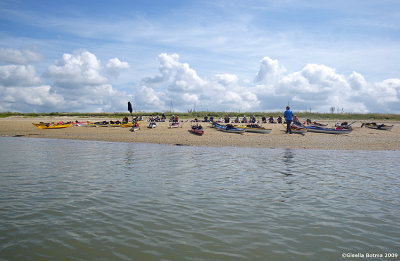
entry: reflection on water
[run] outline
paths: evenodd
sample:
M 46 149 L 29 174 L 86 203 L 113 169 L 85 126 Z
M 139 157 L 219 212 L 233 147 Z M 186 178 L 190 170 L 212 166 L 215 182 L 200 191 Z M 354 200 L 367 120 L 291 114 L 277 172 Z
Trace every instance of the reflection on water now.
M 342 253 L 375 252 L 398 252 L 400 214 L 398 188 L 400 177 L 396 172 L 399 168 L 399 152 L 337 151 L 309 150 L 232 148 L 215 148 L 77 141 L 0 137 L 0 259 L 11 260 L 196 260 L 340 260 Z
M 296 171 L 295 162 L 294 157 L 295 159 L 295 155 L 293 151 L 289 149 L 285 149 L 283 153 L 283 161 L 284 167 L 282 172 L 281 173 L 287 176 L 293 175 L 295 172 Z

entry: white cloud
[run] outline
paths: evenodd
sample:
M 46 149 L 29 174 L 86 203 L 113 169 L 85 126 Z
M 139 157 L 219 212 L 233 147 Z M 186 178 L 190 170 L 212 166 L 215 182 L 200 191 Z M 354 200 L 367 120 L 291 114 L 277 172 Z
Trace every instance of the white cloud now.
M 168 86 L 168 90 L 172 92 L 201 92 L 203 87 L 204 86 L 206 82 L 200 78 L 197 74 L 195 70 L 191 69 L 189 65 L 186 63 L 178 63 L 176 67 L 176 73 L 171 84 Z
M 38 111 L 57 111 L 63 107 L 64 103 L 64 99 L 61 95 L 51 92 L 51 87 L 47 85 L 31 87 L 0 87 L 0 102 L 2 110 L 13 111 L 37 112 Z
M 174 109 L 182 111 L 195 107 L 199 110 L 246 110 L 258 106 L 259 102 L 255 94 L 241 87 L 237 76 L 232 74 L 217 74 L 209 80 L 203 79 L 186 63 L 180 63 L 178 54 L 168 54 L 162 53 L 158 58 L 160 63 L 159 67 L 160 75 L 151 77 L 147 77 L 142 81 L 144 85 L 136 91 L 137 96 L 140 92 L 140 97 L 136 96 L 138 100 L 150 95 L 149 100 L 159 104 L 163 102 L 162 106 L 167 106 L 172 102 Z M 159 88 L 157 93 L 151 87 Z
M 37 62 L 43 59 L 43 56 L 40 54 L 31 50 L 26 50 L 28 49 L 22 50 L 18 50 L 6 48 L 0 48 L 0 62 L 4 62 L 10 64 L 25 65 L 33 62 Z
M 126 62 L 122 62 L 117 58 L 113 58 L 109 60 L 106 66 L 106 70 L 108 74 L 114 77 L 120 76 L 119 75 L 122 70 L 130 68 L 129 64 Z
M 94 86 L 108 83 L 108 79 L 101 74 L 101 63 L 94 54 L 87 51 L 80 51 L 73 54 L 63 54 L 62 58 L 56 62 L 56 64 L 52 65 L 47 69 L 46 76 L 53 80 L 56 86 L 60 88 L 79 88 L 83 86 Z
M 260 62 L 261 63 L 260 68 L 256 76 L 255 81 L 255 82 L 260 83 L 265 82 L 268 84 L 272 84 L 280 80 L 281 76 L 286 70 L 285 68 L 280 66 L 278 60 L 274 60 L 269 57 L 265 56 Z
M 132 96 L 115 89 L 109 82 L 109 79 L 102 72 L 108 69 L 115 70 L 125 69 L 129 67 L 128 63 L 122 62 L 117 58 L 111 59 L 104 69 L 101 63 L 94 54 L 87 51 L 77 51 L 72 54 L 64 54 L 61 59 L 57 61 L 54 65 L 49 66 L 45 75 L 54 82 L 53 89 L 65 98 L 69 105 L 69 110 L 80 111 L 115 111 L 124 110 L 127 102 Z
M 214 77 L 215 82 L 223 86 L 237 86 L 239 80 L 237 76 L 233 74 L 216 74 Z
M 368 83 L 362 75 L 356 72 L 347 77 L 338 73 L 332 68 L 325 65 L 309 64 L 299 71 L 285 74 L 286 70 L 279 62 L 268 57 L 264 57 L 260 62 L 260 68 L 255 80 L 256 84 L 252 84 L 245 80 L 241 81 L 235 74 L 217 74 L 206 80 L 198 76 L 197 72 L 186 63 L 180 63 L 178 54 L 160 54 L 159 59 L 160 63 L 159 70 L 161 75 L 143 79 L 142 95 L 155 104 L 165 107 L 171 100 L 176 110 L 184 111 L 196 105 L 198 110 L 237 111 L 265 111 L 282 110 L 289 101 L 294 110 L 307 110 L 311 107 L 315 111 L 328 112 L 331 107 L 342 108 L 347 112 L 363 112 L 379 110 L 378 104 L 383 108 L 391 108 L 400 111 L 399 105 L 394 104 L 399 98 L 399 79 L 386 80 L 380 83 Z M 157 92 L 149 86 L 156 86 Z M 146 90 L 146 95 L 143 95 L 143 90 Z
M 150 85 L 157 85 L 169 80 L 173 73 L 181 64 L 178 60 L 179 60 L 179 55 L 175 53 L 170 55 L 166 53 L 161 53 L 158 57 L 159 63 L 160 63 L 159 67 L 160 75 L 152 77 L 147 77 L 142 80 L 145 84 Z
M 22 87 L 35 86 L 41 83 L 41 81 L 36 75 L 35 68 L 31 65 L 6 65 L 4 66 L 0 66 L 0 86 L 9 87 Z
M 165 98 L 163 93 L 159 93 L 154 90 L 153 88 L 144 86 L 142 86 L 137 89 L 136 89 L 134 101 L 134 106 L 138 108 L 140 110 L 152 110 L 157 111 L 166 109 L 165 104 Z
M 361 74 L 354 71 L 351 74 L 348 79 L 349 84 L 354 91 L 361 91 L 366 89 L 367 87 L 367 82 L 365 79 Z
M 126 104 L 133 96 L 115 89 L 109 82 L 109 79 L 102 74 L 108 69 L 116 71 L 130 67 L 126 62 L 121 62 L 118 58 L 110 59 L 105 69 L 95 55 L 87 51 L 77 51 L 72 54 L 65 54 L 54 64 L 49 66 L 44 76 L 48 78 L 53 83 L 48 85 L 42 85 L 43 81 L 37 76 L 34 66 L 30 65 L 8 65 L 0 66 L 0 106 L 2 110 L 21 111 L 118 111 L 124 110 Z M 12 53 L 9 49 L 7 53 Z
M 372 88 L 367 91 L 368 94 L 375 99 L 378 104 L 381 104 L 386 107 L 387 106 L 391 106 L 391 104 L 396 103 L 398 104 L 400 100 L 400 79 L 388 79 L 381 82 L 377 83 L 374 84 Z
M 0 66 L 0 110 L 26 111 L 125 111 L 127 101 L 132 100 L 137 110 L 154 111 L 164 111 L 170 109 L 171 103 L 175 111 L 185 111 L 195 106 L 197 110 L 220 111 L 270 111 L 283 110 L 288 102 L 295 111 L 307 110 L 311 107 L 313 111 L 328 112 L 331 107 L 342 108 L 346 112 L 381 112 L 400 113 L 400 79 L 388 79 L 378 82 L 368 82 L 362 74 L 354 71 L 348 76 L 338 73 L 334 68 L 319 64 L 308 64 L 298 71 L 287 73 L 284 67 L 276 60 L 266 57 L 262 59 L 254 82 L 239 78 L 236 74 L 222 73 L 212 75 L 208 78 L 202 78 L 188 63 L 180 62 L 178 54 L 161 53 L 158 57 L 158 75 L 143 78 L 133 90 L 131 94 L 119 90 L 110 83 L 110 70 L 116 73 L 131 66 L 127 63 L 115 58 L 109 60 L 104 67 L 96 55 L 86 51 L 77 51 L 70 54 L 65 54 L 52 65 L 48 66 L 45 76 L 51 83 L 44 85 L 45 81 L 36 75 L 35 67 L 31 65 L 8 65 Z

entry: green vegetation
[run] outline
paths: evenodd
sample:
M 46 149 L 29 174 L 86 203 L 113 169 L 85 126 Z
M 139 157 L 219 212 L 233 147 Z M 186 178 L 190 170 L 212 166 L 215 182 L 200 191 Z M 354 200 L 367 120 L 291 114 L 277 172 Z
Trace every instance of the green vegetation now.
M 400 121 L 400 114 L 362 113 L 321 113 L 299 112 L 294 112 L 300 119 L 323 120 L 362 120 L 375 121 L 379 120 Z M 3 112 L 0 112 L 0 118 L 15 116 L 28 117 L 50 117 L 73 116 L 83 118 L 120 118 L 131 115 L 127 112 L 101 113 L 87 113 L 69 112 L 33 113 Z M 188 112 L 184 113 L 168 112 L 163 113 L 168 117 L 172 115 L 177 115 L 181 118 L 194 118 L 203 119 L 205 115 L 219 118 L 223 118 L 227 114 L 231 117 L 237 117 L 235 116 L 243 117 L 244 114 L 248 117 L 253 115 L 258 118 L 264 116 L 268 117 L 272 115 L 275 118 L 284 113 L 282 112 L 233 112 Z M 144 115 L 142 116 L 159 115 L 163 112 L 136 112 L 132 114 L 135 116 Z

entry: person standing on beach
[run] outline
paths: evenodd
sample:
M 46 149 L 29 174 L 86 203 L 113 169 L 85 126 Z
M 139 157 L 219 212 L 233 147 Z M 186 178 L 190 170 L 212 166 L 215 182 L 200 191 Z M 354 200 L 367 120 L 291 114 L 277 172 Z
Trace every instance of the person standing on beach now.
M 288 133 L 288 131 L 291 135 L 292 134 L 291 127 L 292 126 L 290 126 L 293 119 L 293 112 L 291 111 L 289 105 L 288 107 L 287 105 L 286 110 L 284 113 L 284 117 L 286 121 L 287 126 L 286 133 Z

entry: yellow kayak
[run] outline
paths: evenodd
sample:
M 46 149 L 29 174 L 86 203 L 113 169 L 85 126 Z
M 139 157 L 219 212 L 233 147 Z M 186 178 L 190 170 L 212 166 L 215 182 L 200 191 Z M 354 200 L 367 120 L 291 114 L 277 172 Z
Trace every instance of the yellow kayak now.
M 247 132 L 259 133 L 268 134 L 270 133 L 272 129 L 267 129 L 257 124 L 248 124 L 246 125 L 235 125 L 235 127 L 244 129 Z
M 131 122 L 127 122 L 129 123 L 123 124 L 120 126 L 124 128 L 130 127 L 133 127 L 133 123 Z M 139 125 L 144 121 L 139 121 L 135 123 L 139 124 L 137 125 Z
M 59 124 L 59 123 L 54 124 L 46 123 L 33 123 L 33 125 L 40 129 L 54 129 L 67 128 L 72 126 L 72 123 Z

